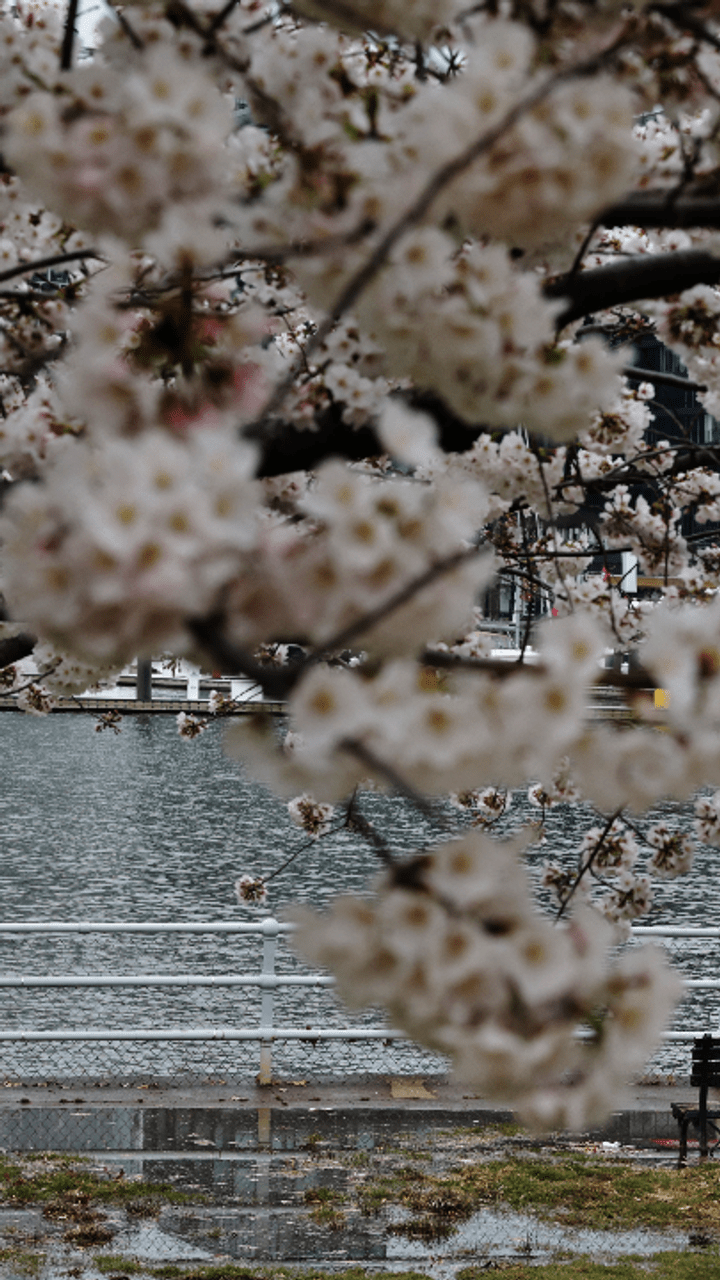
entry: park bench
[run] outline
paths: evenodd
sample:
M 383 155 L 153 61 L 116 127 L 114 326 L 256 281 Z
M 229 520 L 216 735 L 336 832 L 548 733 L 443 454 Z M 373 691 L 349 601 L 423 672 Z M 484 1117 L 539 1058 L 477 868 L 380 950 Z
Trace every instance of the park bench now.
M 715 1121 L 720 1119 L 720 1110 L 708 1109 L 708 1088 L 720 1088 L 720 1038 L 707 1034 L 693 1041 L 692 1058 L 691 1085 L 699 1088 L 698 1105 L 672 1103 L 672 1113 L 678 1124 L 680 1133 L 678 1167 L 684 1167 L 687 1161 L 688 1126 L 691 1122 L 699 1131 L 699 1153 L 701 1161 L 709 1157 L 708 1129 L 712 1129 L 717 1138 L 713 1144 L 713 1151 L 720 1141 L 720 1129 Z

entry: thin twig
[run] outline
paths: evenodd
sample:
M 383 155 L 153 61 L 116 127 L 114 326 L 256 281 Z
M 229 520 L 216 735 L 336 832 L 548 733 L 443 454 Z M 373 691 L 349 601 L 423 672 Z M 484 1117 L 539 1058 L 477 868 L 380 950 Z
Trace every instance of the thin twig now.
M 347 806 L 345 825 L 351 829 L 356 831 L 372 845 L 380 861 L 386 866 L 391 867 L 395 866 L 396 862 L 386 842 L 371 822 L 361 814 L 357 806 L 358 787 L 353 792 Z
M 213 18 L 206 30 L 208 38 L 214 36 L 224 24 L 238 4 L 240 0 L 227 0 L 227 2 L 219 12 Z
M 261 245 L 256 247 L 250 246 L 239 253 L 233 255 L 233 262 L 249 262 L 282 263 L 293 258 L 312 256 L 337 250 L 355 245 L 375 229 L 376 224 L 371 219 L 363 219 L 356 228 L 348 232 L 314 241 L 293 241 L 281 246 Z M 237 273 L 232 269 L 228 274 L 232 276 Z
M 436 807 L 413 788 L 411 784 L 398 773 L 394 767 L 379 757 L 359 739 L 347 738 L 338 742 L 339 749 L 355 757 L 358 761 L 391 785 L 393 789 L 405 798 L 428 820 L 442 826 L 447 826 L 446 820 Z
M 123 11 L 116 8 L 112 0 L 105 0 L 111 9 L 121 28 L 128 37 L 134 48 L 139 51 L 143 50 L 145 46 L 144 42 L 134 29 Z
M 410 600 L 419 592 L 441 577 L 488 549 L 483 543 L 469 548 L 464 548 L 436 562 L 383 603 L 370 610 L 338 632 L 307 658 L 302 665 L 304 669 L 324 660 L 332 653 L 346 649 L 369 630 Z
M 275 870 L 268 874 L 260 877 L 265 885 L 279 875 L 302 853 L 317 844 L 319 839 L 323 839 L 328 835 L 333 834 L 342 829 L 346 823 L 343 820 L 318 837 L 311 837 L 295 849 Z
M 538 467 L 546 503 L 547 515 L 548 522 L 552 524 L 553 516 L 553 509 L 551 497 L 544 468 L 536 445 L 533 444 L 532 447 Z M 566 580 L 558 559 L 555 562 L 555 570 L 569 604 L 571 612 L 574 612 L 574 604 L 571 594 L 568 590 Z M 555 534 L 553 530 L 553 538 Z
M 38 673 L 24 684 L 9 690 L 5 696 L 14 697 L 19 694 L 34 686 L 40 685 L 45 678 L 56 670 L 62 660 L 58 657 L 49 667 L 42 672 Z
M 581 867 L 561 904 L 556 914 L 556 922 L 561 918 L 585 875 L 591 868 L 597 856 L 603 847 L 613 824 L 623 811 L 625 805 L 621 806 L 608 818 L 601 834 L 585 862 Z
M 589 246 L 598 228 L 599 224 L 596 218 L 591 224 L 579 248 L 568 273 L 568 278 L 571 279 L 579 272 L 581 265 Z

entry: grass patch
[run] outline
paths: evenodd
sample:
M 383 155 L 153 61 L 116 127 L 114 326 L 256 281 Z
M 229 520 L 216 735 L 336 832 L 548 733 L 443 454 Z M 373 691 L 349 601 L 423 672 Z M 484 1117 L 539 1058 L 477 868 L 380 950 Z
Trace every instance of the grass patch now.
M 12 1273 L 30 1278 L 38 1276 L 45 1262 L 45 1254 L 41 1252 L 36 1252 L 9 1247 L 0 1249 L 0 1268 L 12 1267 Z
M 632 1257 L 605 1264 L 586 1257 L 539 1264 L 520 1262 L 494 1264 L 490 1273 L 502 1275 L 502 1280 L 720 1280 L 720 1255 L 715 1251 L 699 1254 L 672 1252 L 648 1258 Z M 387 1273 L 355 1267 L 342 1271 L 327 1272 L 320 1269 L 303 1269 L 279 1267 L 250 1267 L 231 1264 L 208 1266 L 184 1266 L 176 1264 L 161 1266 L 141 1266 L 131 1258 L 107 1254 L 94 1260 L 94 1264 L 102 1274 L 133 1275 L 141 1273 L 155 1280 L 429 1280 L 425 1274 L 416 1272 L 397 1272 Z M 468 1266 L 458 1272 L 456 1280 L 486 1280 L 489 1273 L 487 1266 Z
M 438 1130 L 435 1138 L 444 1139 L 460 1139 L 474 1141 L 506 1137 L 528 1137 L 528 1130 L 523 1126 L 514 1120 L 503 1121 L 490 1121 L 458 1126 L 444 1130 Z
M 674 1252 L 647 1258 L 628 1258 L 605 1264 L 596 1262 L 586 1257 L 537 1265 L 514 1263 L 492 1269 L 500 1273 L 502 1280 L 720 1280 L 720 1258 L 717 1253 L 703 1255 Z M 488 1270 L 482 1267 L 469 1267 L 457 1272 L 456 1280 L 487 1280 Z
M 13 1205 L 60 1202 L 69 1207 L 73 1199 L 85 1203 L 96 1202 L 124 1206 L 139 1216 L 148 1216 L 156 1212 L 160 1202 L 186 1203 L 191 1199 L 198 1200 L 166 1184 L 155 1184 L 98 1174 L 74 1157 L 59 1155 L 43 1155 L 35 1158 L 24 1167 L 0 1156 L 0 1201 Z
M 305 1269 L 280 1267 L 250 1267 L 231 1264 L 184 1267 L 174 1264 L 165 1266 L 144 1268 L 144 1273 L 156 1280 L 429 1280 L 426 1274 L 412 1271 L 386 1273 L 366 1270 L 361 1267 L 351 1267 L 343 1271 L 324 1271 L 318 1268 Z
M 349 1168 L 367 1168 L 371 1162 L 371 1156 L 369 1152 L 363 1150 L 355 1152 L 352 1154 L 343 1158 L 342 1163 Z
M 507 1206 L 566 1224 L 591 1228 L 626 1229 L 637 1227 L 720 1233 L 720 1165 L 710 1163 L 681 1170 L 643 1168 L 628 1162 L 600 1160 L 575 1153 L 550 1159 L 525 1157 L 467 1164 L 444 1175 L 427 1174 L 417 1167 L 405 1166 L 367 1182 L 357 1190 L 360 1209 L 370 1215 L 390 1206 L 401 1206 L 416 1217 L 421 1235 L 430 1235 L 432 1218 L 447 1223 L 460 1222 L 482 1207 Z
M 93 1259 L 93 1267 L 103 1274 L 117 1273 L 125 1275 L 136 1274 L 146 1272 L 146 1268 L 135 1260 L 129 1257 L 107 1254 L 109 1255 L 96 1255 Z
M 337 1230 L 345 1224 L 345 1217 L 340 1206 L 345 1202 L 345 1197 L 339 1192 L 331 1188 L 321 1186 L 305 1190 L 304 1201 L 306 1205 L 310 1206 L 310 1217 L 316 1224 Z

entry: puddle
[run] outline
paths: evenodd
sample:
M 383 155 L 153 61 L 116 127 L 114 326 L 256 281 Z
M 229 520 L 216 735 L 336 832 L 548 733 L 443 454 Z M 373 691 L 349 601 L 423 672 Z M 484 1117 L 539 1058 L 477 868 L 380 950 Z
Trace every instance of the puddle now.
M 457 1270 L 470 1264 L 520 1260 L 537 1263 L 551 1260 L 559 1254 L 586 1254 L 604 1262 L 629 1254 L 647 1256 L 667 1250 L 687 1248 L 687 1238 L 681 1234 L 637 1231 L 615 1232 L 569 1228 L 542 1222 L 527 1214 L 481 1210 L 456 1228 L 446 1239 L 425 1243 L 388 1230 L 401 1224 L 398 1212 L 366 1219 L 355 1210 L 345 1211 L 341 1225 L 327 1226 L 314 1222 L 306 1208 L 242 1209 L 218 1206 L 172 1206 L 163 1211 L 157 1221 L 134 1223 L 115 1213 L 111 1214 L 118 1228 L 111 1243 L 99 1251 L 131 1258 L 150 1267 L 176 1262 L 210 1265 L 225 1261 L 243 1265 L 275 1263 L 334 1267 L 363 1264 L 388 1270 L 420 1270 L 434 1280 L 451 1280 Z M 60 1280 L 70 1273 L 91 1280 L 96 1271 L 90 1250 L 72 1250 L 53 1237 L 41 1242 L 34 1233 L 34 1248 L 46 1254 L 35 1280 Z M 2 1280 L 19 1280 L 23 1273 L 10 1258 L 0 1262 Z M 15 1235 L 2 1233 L 2 1246 L 22 1244 Z M 28 1215 L 23 1225 L 31 1226 Z
M 405 1262 L 422 1263 L 423 1269 L 429 1268 L 434 1258 L 463 1259 L 465 1265 L 471 1258 L 507 1260 L 523 1258 L 546 1262 L 560 1251 L 608 1260 L 632 1253 L 645 1256 L 669 1250 L 682 1250 L 687 1244 L 687 1237 L 681 1233 L 665 1233 L 634 1230 L 625 1232 L 575 1228 L 542 1221 L 532 1216 L 511 1211 L 480 1210 L 465 1222 L 459 1225 L 447 1239 L 426 1244 L 395 1235 L 388 1256 L 400 1258 Z
M 189 1261 L 211 1263 L 216 1260 L 217 1250 L 209 1251 L 193 1244 L 173 1233 L 165 1230 L 158 1224 L 143 1223 L 130 1229 L 119 1231 L 113 1238 L 111 1250 L 113 1254 L 120 1254 L 156 1265 L 160 1259 L 164 1262 Z
M 466 1137 L 449 1135 L 430 1148 L 398 1149 L 343 1159 L 333 1151 L 157 1154 L 93 1155 L 92 1166 L 116 1176 L 120 1167 L 126 1179 L 169 1184 L 191 1196 L 187 1204 L 162 1201 L 156 1217 L 139 1219 L 120 1205 L 97 1206 L 113 1236 L 105 1246 L 82 1249 L 62 1239 L 62 1225 L 45 1219 L 39 1206 L 17 1209 L 0 1206 L 0 1280 L 28 1280 L 7 1249 L 45 1254 L 32 1280 L 65 1280 L 69 1275 L 95 1280 L 102 1274 L 93 1264 L 95 1254 L 123 1255 L 149 1267 L 176 1263 L 215 1265 L 223 1262 L 309 1265 L 331 1269 L 353 1264 L 394 1271 L 417 1269 L 435 1280 L 451 1280 L 463 1266 L 509 1261 L 544 1262 L 559 1256 L 588 1255 L 608 1262 L 629 1254 L 643 1256 L 698 1246 L 686 1233 L 644 1230 L 610 1231 L 567 1226 L 508 1209 L 485 1208 L 460 1223 L 443 1239 L 418 1238 L 401 1230 L 412 1219 L 403 1209 L 389 1205 L 371 1217 L 360 1213 L 355 1197 L 365 1175 L 387 1172 L 410 1160 L 426 1171 L 439 1172 L 489 1153 L 488 1143 L 474 1147 Z
M 231 1257 L 260 1263 L 281 1262 L 357 1261 L 392 1262 L 434 1274 L 436 1262 L 454 1260 L 465 1265 L 473 1259 L 548 1261 L 560 1251 L 611 1259 L 631 1253 L 646 1256 L 672 1249 L 682 1249 L 688 1243 L 685 1234 L 637 1231 L 617 1232 L 569 1228 L 510 1211 L 481 1210 L 459 1226 L 446 1238 L 425 1243 L 388 1230 L 402 1221 L 398 1213 L 368 1218 L 353 1210 L 345 1211 L 341 1225 L 323 1226 L 314 1223 L 305 1211 L 289 1208 L 261 1212 L 195 1210 L 191 1213 L 174 1211 L 160 1218 L 163 1230 L 203 1249 L 215 1242 Z

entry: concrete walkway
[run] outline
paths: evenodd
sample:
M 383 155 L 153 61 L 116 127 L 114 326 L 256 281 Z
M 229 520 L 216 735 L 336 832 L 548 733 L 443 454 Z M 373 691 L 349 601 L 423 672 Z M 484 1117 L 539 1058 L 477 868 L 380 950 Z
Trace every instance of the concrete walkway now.
M 424 1134 L 463 1127 L 496 1128 L 513 1122 L 512 1112 L 480 1098 L 464 1086 L 432 1076 L 419 1079 L 387 1076 L 332 1084 L 287 1080 L 267 1086 L 229 1084 L 219 1081 L 187 1087 L 161 1088 L 139 1084 L 122 1087 L 83 1085 L 60 1089 L 54 1086 L 22 1088 L 6 1084 L 0 1091 L 0 1147 L 8 1150 L 194 1152 L 209 1155 L 263 1149 L 283 1151 L 305 1150 L 327 1142 L 342 1150 L 366 1149 L 387 1143 L 404 1134 Z M 678 1139 L 678 1126 L 671 1113 L 671 1102 L 696 1102 L 697 1092 L 688 1085 L 662 1085 L 635 1086 L 605 1125 L 584 1135 L 593 1140 L 668 1147 Z

